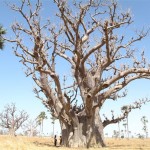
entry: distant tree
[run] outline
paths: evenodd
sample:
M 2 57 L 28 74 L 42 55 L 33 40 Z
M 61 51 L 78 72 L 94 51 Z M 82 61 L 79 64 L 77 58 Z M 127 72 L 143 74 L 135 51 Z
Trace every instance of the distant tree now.
M 125 128 L 125 135 L 126 133 L 128 140 L 129 138 L 129 120 L 128 122 L 129 113 L 127 113 L 131 111 L 131 110 L 130 106 L 123 106 L 122 108 L 121 106 L 121 110 L 125 115 L 125 117 L 123 121 L 124 121 L 124 124 L 123 124 Z M 139 107 L 141 106 L 137 107 L 137 108 L 141 108 Z
M 24 134 L 31 137 L 36 136 L 37 136 L 38 133 L 37 126 L 38 128 L 38 124 L 36 120 L 28 120 L 23 126 L 22 128 L 24 132 Z
M 120 133 L 121 135 L 120 130 L 120 121 L 118 121 L 118 131 L 119 137 L 120 139 Z
M 139 133 L 137 135 L 138 138 L 143 139 L 144 137 L 145 136 Z
M 4 132 L 1 128 L 0 130 L 0 135 L 3 135 L 4 133 Z
M 42 121 L 38 118 L 36 118 L 36 122 L 40 129 L 39 130 L 39 134 L 41 137 L 42 130 L 41 132 L 42 128 L 41 125 L 42 127 L 41 122 Z
M 16 131 L 19 129 L 28 118 L 28 115 L 24 110 L 20 111 L 17 112 L 17 109 L 14 103 L 10 104 L 9 106 L 9 104 L 5 106 L 3 111 L 0 114 L 0 126 L 4 128 L 8 129 L 10 135 L 14 136 Z
M 6 129 L 0 129 L 0 135 L 6 135 L 8 132 L 7 133 Z
M 145 136 L 147 139 L 148 135 L 148 129 L 147 125 L 148 121 L 146 117 L 147 116 L 143 116 L 141 119 L 141 120 L 143 124 L 143 131 L 145 132 Z
M 53 125 L 53 136 L 54 138 L 55 130 L 55 121 L 57 118 L 52 115 L 50 119 L 53 121 L 51 122 Z
M 118 138 L 119 136 L 119 132 L 115 130 L 113 132 L 113 137 Z
M 121 138 L 124 138 L 124 130 L 121 130 Z
M 132 137 L 132 132 L 130 131 L 128 131 L 128 138 L 131 137 Z
M 36 89 L 35 89 L 37 96 L 47 108 L 52 110 L 53 114 L 59 119 L 62 132 L 62 138 L 64 145 L 71 147 L 89 147 L 92 141 L 93 141 L 100 146 L 105 146 L 103 131 L 106 126 L 124 119 L 131 109 L 139 108 L 143 102 L 138 102 L 133 107 L 129 106 L 125 113 L 121 113 L 118 117 L 111 118 L 106 120 L 101 119 L 100 112 L 104 105 L 109 99 L 114 100 L 126 96 L 124 90 L 132 81 L 143 78 L 150 79 L 150 66 L 148 60 L 149 60 L 143 51 L 136 51 L 135 44 L 145 38 L 148 34 L 148 30 L 141 28 L 141 31 L 132 32 L 130 26 L 134 22 L 130 10 L 122 11 L 118 5 L 117 0 L 59 0 L 49 1 L 50 5 L 54 5 L 56 17 L 49 18 L 52 20 L 43 20 L 48 17 L 40 16 L 42 15 L 41 11 L 49 8 L 42 8 L 44 1 L 23 0 L 19 2 L 21 3 L 13 4 L 9 7 L 21 16 L 22 16 L 21 22 L 16 20 L 12 26 L 12 30 L 15 35 L 13 39 L 8 39 L 8 41 L 15 43 L 14 50 L 17 57 L 19 57 L 21 63 L 27 68 L 26 73 L 27 76 L 31 76 L 37 85 Z M 70 74 L 68 80 L 66 77 L 61 71 L 63 69 Z
M 45 119 L 47 119 L 46 113 L 45 112 L 41 112 L 38 116 L 36 120 L 37 120 L 37 121 L 40 126 L 40 133 L 43 134 L 43 123 Z
M 105 133 L 105 136 L 108 137 L 108 133 Z
M 127 123 L 125 122 L 123 123 L 125 136 L 127 135 Z M 125 121 L 126 121 L 126 120 L 125 119 Z
M 4 41 L 2 37 L 2 34 L 3 36 L 6 32 L 6 30 L 2 27 L 4 26 L 0 25 L 0 49 L 3 49 L 4 45 Z

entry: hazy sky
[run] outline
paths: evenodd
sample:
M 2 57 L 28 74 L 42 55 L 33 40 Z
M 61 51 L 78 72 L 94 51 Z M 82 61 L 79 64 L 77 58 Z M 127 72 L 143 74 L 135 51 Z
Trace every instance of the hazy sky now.
M 42 111 L 47 112 L 47 110 L 35 96 L 33 92 L 34 83 L 30 77 L 25 77 L 23 64 L 19 63 L 19 59 L 15 56 L 9 43 L 6 43 L 3 51 L 0 52 L 0 112 L 5 105 L 12 102 L 16 103 L 17 109 L 23 109 L 28 112 L 31 118 L 35 118 Z M 109 115 L 111 114 L 110 111 L 117 109 L 114 115 L 119 115 L 120 107 L 125 104 L 130 104 L 130 102 L 134 102 L 140 98 L 146 97 L 150 98 L 150 80 L 141 80 L 135 81 L 128 86 L 128 93 L 127 97 L 119 101 L 111 102 L 113 101 L 108 101 L 103 107 L 103 111 L 101 114 L 105 113 Z M 134 22 L 133 29 L 145 27 L 150 27 L 150 5 L 149 0 L 120 0 L 120 4 L 123 9 L 131 8 L 133 14 Z M 129 129 L 134 133 L 142 132 L 142 124 L 140 120 L 141 116 L 146 116 L 149 121 L 149 132 L 150 130 L 150 113 L 149 109 L 150 107 L 150 103 L 141 108 L 141 110 L 133 110 L 129 116 Z M 9 9 L 5 4 L 6 0 L 0 0 L 0 22 L 7 30 L 7 36 L 11 36 L 10 26 L 15 20 L 20 19 L 16 14 L 9 10 Z M 138 48 L 145 48 L 150 61 L 150 35 L 138 44 L 137 43 Z M 41 0 L 46 4 L 43 10 L 54 11 L 54 6 L 52 5 L 52 1 L 46 0 Z M 48 119 L 45 123 L 45 128 L 44 133 L 52 133 L 52 128 L 51 121 Z M 113 130 L 117 129 L 117 125 L 111 125 L 108 127 L 106 127 L 105 132 L 112 134 Z M 60 132 L 59 128 L 57 125 L 55 132 Z M 10 3 L 17 2 L 17 0 L 9 0 Z M 47 16 L 52 14 L 51 13 L 47 13 Z M 120 128 L 123 129 L 123 127 Z

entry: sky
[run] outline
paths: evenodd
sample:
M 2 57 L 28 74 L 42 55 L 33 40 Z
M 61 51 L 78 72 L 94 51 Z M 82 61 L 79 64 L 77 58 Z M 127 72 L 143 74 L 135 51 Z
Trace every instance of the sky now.
M 37 117 L 41 111 L 46 111 L 48 118 L 44 123 L 44 133 L 48 135 L 52 133 L 52 124 L 50 119 L 50 115 L 47 110 L 40 101 L 40 100 L 36 98 L 33 92 L 34 83 L 30 77 L 26 77 L 24 73 L 24 69 L 23 64 L 19 63 L 19 59 L 15 56 L 10 43 L 5 43 L 4 50 L 0 52 L 0 113 L 6 104 L 15 103 L 18 110 L 25 110 L 29 114 L 31 119 L 33 119 Z M 115 110 L 114 114 L 119 116 L 120 106 L 132 103 L 140 98 L 144 98 L 146 97 L 150 98 L 150 80 L 141 79 L 131 83 L 131 84 L 127 86 L 128 94 L 126 97 L 114 102 L 115 101 L 108 100 L 102 108 L 101 117 L 104 112 L 107 116 L 111 116 L 111 110 Z M 149 0 L 119 0 L 120 5 L 124 9 L 130 8 L 132 12 L 134 20 L 134 24 L 133 29 L 137 28 L 139 29 L 143 27 L 150 27 L 150 17 Z M 142 116 L 146 116 L 149 121 L 148 128 L 150 133 L 150 103 L 146 104 L 139 110 L 133 110 L 129 115 L 129 129 L 134 136 L 134 133 L 139 133 L 139 132 L 143 133 L 142 128 L 142 123 L 140 120 Z M 7 37 L 12 36 L 11 34 L 10 25 L 16 20 L 21 18 L 11 11 L 5 4 L 6 0 L 0 0 L 0 22 L 7 30 Z M 138 48 L 143 48 L 146 50 L 148 58 L 150 58 L 150 35 L 143 40 L 143 41 L 138 44 Z M 108 137 L 112 135 L 114 130 L 117 130 L 117 125 L 110 125 L 104 129 L 104 133 L 108 133 Z M 52 4 L 48 4 L 51 1 L 45 0 L 41 0 L 47 5 L 44 5 L 43 10 L 50 11 L 54 12 L 55 8 Z M 58 134 L 60 133 L 60 129 L 58 120 L 55 125 L 55 133 Z M 9 0 L 10 3 L 17 2 L 17 0 Z M 124 129 L 122 125 L 120 125 L 120 129 Z M 47 13 L 46 16 L 51 15 L 51 13 Z

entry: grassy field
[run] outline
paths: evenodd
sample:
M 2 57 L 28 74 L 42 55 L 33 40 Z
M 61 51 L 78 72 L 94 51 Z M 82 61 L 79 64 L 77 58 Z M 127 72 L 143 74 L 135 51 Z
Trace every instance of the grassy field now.
M 72 149 L 77 150 L 87 150 L 83 148 L 72 148 L 58 147 L 54 147 L 53 144 L 53 140 L 49 138 L 36 138 L 38 137 L 33 138 L 25 137 L 21 137 L 17 136 L 17 137 L 4 136 L 0 136 L 0 150 L 59 150 L 57 149 L 66 150 Z M 99 149 L 106 150 L 150 150 L 150 139 L 129 139 L 131 140 L 123 139 L 113 139 L 110 138 L 106 139 L 107 147 L 105 148 L 90 148 L 90 150 L 101 150 Z

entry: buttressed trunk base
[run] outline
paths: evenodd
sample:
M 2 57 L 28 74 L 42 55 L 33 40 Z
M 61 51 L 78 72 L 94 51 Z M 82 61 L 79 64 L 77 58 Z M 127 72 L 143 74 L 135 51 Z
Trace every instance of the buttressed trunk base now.
M 72 125 L 67 125 L 69 124 L 63 123 L 61 121 L 62 137 L 62 143 L 64 146 L 71 147 L 85 147 L 89 148 L 90 146 L 99 147 L 104 147 L 106 146 L 104 140 L 103 131 L 103 127 L 102 122 L 100 118 L 99 113 L 95 113 L 95 117 L 87 118 L 87 116 L 80 116 L 78 117 L 79 123 L 76 124 L 76 126 Z

